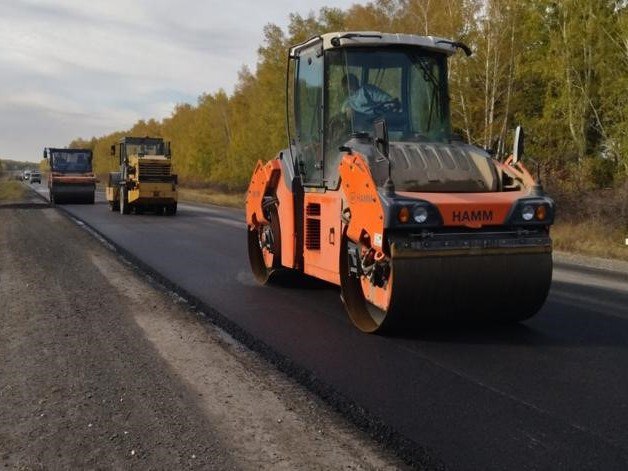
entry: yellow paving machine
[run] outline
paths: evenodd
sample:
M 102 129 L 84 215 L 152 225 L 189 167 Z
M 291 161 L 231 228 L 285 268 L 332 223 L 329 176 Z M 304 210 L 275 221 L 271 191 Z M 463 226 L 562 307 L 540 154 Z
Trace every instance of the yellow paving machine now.
M 161 138 L 149 137 L 125 137 L 111 147 L 111 156 L 119 156 L 120 172 L 109 172 L 106 190 L 106 198 L 112 211 L 118 211 L 122 214 L 129 214 L 133 211 L 137 214 L 147 211 L 154 212 L 158 214 L 175 215 L 177 210 L 177 175 L 173 174 L 171 161 L 170 144 Z

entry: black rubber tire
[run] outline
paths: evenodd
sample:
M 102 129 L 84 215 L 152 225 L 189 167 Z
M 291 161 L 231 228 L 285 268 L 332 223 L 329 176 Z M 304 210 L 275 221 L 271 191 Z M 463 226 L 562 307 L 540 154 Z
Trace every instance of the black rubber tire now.
M 119 206 L 120 214 L 126 215 L 130 214 L 130 209 L 128 201 L 128 191 L 126 188 L 122 187 L 120 191 L 120 199 Z
M 165 215 L 168 216 L 172 216 L 176 215 L 177 209 L 177 204 L 176 202 L 165 206 Z

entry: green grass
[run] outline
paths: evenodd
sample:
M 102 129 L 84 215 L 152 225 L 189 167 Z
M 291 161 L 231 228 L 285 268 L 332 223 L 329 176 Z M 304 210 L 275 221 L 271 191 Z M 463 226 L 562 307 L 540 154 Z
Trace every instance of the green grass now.
M 5 180 L 0 180 L 0 201 L 16 201 L 21 200 L 24 196 L 26 191 L 23 184 L 17 181 Z
M 210 189 L 193 189 L 178 187 L 179 199 L 182 201 L 209 204 L 243 209 L 245 204 L 245 193 L 226 193 Z

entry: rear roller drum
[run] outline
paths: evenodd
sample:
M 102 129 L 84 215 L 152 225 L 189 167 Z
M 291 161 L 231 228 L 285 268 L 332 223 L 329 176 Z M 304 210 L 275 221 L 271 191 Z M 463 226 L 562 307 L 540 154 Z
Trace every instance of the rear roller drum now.
M 278 212 L 276 207 L 273 203 L 267 210 L 266 216 L 270 224 L 261 225 L 257 228 L 248 228 L 248 250 L 250 263 L 252 271 L 257 281 L 263 284 L 268 283 L 275 272 L 281 269 L 281 237 Z
M 387 260 L 376 261 L 370 259 L 363 248 L 344 237 L 341 249 L 340 271 L 341 291 L 341 296 L 348 314 L 353 324 L 362 331 L 368 333 L 380 333 L 386 330 L 390 330 L 391 320 L 395 316 L 389 314 L 388 307 L 393 287 L 393 279 L 390 264 Z M 365 292 L 372 299 L 377 301 L 378 306 L 368 301 Z M 363 263 L 366 257 L 367 266 Z

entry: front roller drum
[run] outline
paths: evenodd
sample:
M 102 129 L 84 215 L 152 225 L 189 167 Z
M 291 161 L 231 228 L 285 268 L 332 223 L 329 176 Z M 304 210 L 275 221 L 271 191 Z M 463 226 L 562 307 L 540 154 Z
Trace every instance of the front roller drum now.
M 344 304 L 353 323 L 363 332 L 392 332 L 428 324 L 488 322 L 519 322 L 534 316 L 542 307 L 549 291 L 552 275 L 552 253 L 541 248 L 534 253 L 525 253 L 433 256 L 414 257 L 410 254 L 393 255 L 390 262 L 390 273 L 383 287 L 374 286 L 365 276 L 358 277 L 350 273 L 348 260 L 341 265 L 341 287 Z
M 69 203 L 72 204 L 94 204 L 95 200 L 95 186 L 92 184 L 63 184 L 55 183 L 50 190 L 50 199 L 52 203 L 59 204 Z

